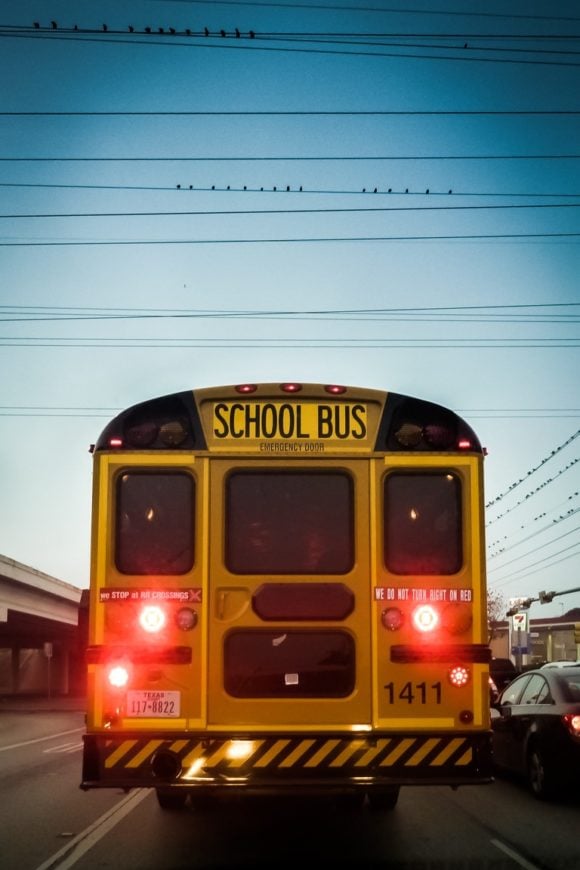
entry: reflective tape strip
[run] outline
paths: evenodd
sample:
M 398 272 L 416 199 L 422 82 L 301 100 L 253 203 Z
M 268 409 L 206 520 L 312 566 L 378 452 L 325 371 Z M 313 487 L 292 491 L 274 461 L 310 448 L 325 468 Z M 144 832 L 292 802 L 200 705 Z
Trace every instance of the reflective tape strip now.
M 137 744 L 138 740 L 128 740 L 120 744 L 114 752 L 105 759 L 105 767 L 110 768 L 112 767 L 122 758 Z
M 317 767 L 335 747 L 339 745 L 341 741 L 338 739 L 333 739 L 325 742 L 321 748 L 309 759 L 305 762 L 304 767 L 307 768 Z
M 467 751 L 454 763 L 459 766 L 464 766 L 472 762 L 473 756 L 473 752 L 470 746 Z
M 290 739 L 277 740 L 271 748 L 261 758 L 256 761 L 254 766 L 258 768 L 267 766 L 290 742 Z
M 230 759 L 229 764 L 230 768 L 238 768 L 247 764 L 250 760 L 264 744 L 265 740 L 259 740 L 257 741 L 241 741 L 251 744 L 251 750 L 245 755 Z
M 355 762 L 355 767 L 361 767 L 366 766 L 392 742 L 392 739 L 383 739 L 377 741 L 376 747 L 370 748 L 359 760 Z
M 437 738 L 431 738 L 424 743 L 412 756 L 412 757 L 404 763 L 408 766 L 418 766 L 433 748 L 441 741 Z
M 343 766 L 346 761 L 358 750 L 366 747 L 366 740 L 356 739 L 349 743 L 341 753 L 330 763 L 329 767 L 338 767 Z
M 134 768 L 139 767 L 141 763 L 148 759 L 163 742 L 162 740 L 154 740 L 148 742 L 142 750 L 135 755 L 132 759 L 127 762 L 126 767 L 129 768 Z
M 203 753 L 205 751 L 202 743 L 198 742 L 193 748 L 182 760 L 182 764 L 184 768 L 191 766 Z
M 395 763 L 403 753 L 415 743 L 415 740 L 411 738 L 405 738 L 390 752 L 388 756 L 380 762 L 380 767 L 389 766 Z
M 452 754 L 462 746 L 465 742 L 465 738 L 454 738 L 449 743 L 431 762 L 431 766 L 440 766 L 444 764 Z
M 209 755 L 204 764 L 204 768 L 210 768 L 215 766 L 224 758 L 231 747 L 231 742 L 226 740 L 221 746 L 219 746 L 213 754 Z
M 279 766 L 282 768 L 291 767 L 316 741 L 312 739 L 301 741 L 299 745 L 285 758 L 281 761 Z
M 269 767 L 277 769 L 311 769 L 371 771 L 394 766 L 401 768 L 421 768 L 466 767 L 474 762 L 474 748 L 470 737 L 385 737 L 374 740 L 367 738 L 306 738 L 214 739 L 204 740 L 188 738 L 133 739 L 124 740 L 117 745 L 109 739 L 104 741 L 103 751 L 111 753 L 104 758 L 104 768 L 109 769 L 122 767 L 134 771 L 144 765 L 161 746 L 181 757 L 182 768 L 186 770 L 200 760 L 206 770 L 220 769 L 259 770 Z

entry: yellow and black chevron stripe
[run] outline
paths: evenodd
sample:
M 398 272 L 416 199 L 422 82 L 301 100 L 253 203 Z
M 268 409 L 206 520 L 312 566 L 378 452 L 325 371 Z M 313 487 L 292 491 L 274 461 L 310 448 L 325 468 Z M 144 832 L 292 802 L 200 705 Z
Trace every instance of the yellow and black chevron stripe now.
M 157 738 L 94 736 L 85 739 L 94 742 L 88 749 L 98 754 L 98 776 L 103 782 L 138 781 L 148 777 L 156 756 L 164 753 L 176 759 L 180 779 L 188 779 L 188 771 L 195 771 L 195 779 L 233 776 L 255 780 L 262 778 L 311 777 L 330 779 L 358 776 L 397 777 L 402 780 L 431 780 L 457 782 L 484 779 L 488 749 L 488 735 L 434 735 L 362 737 L 326 736 L 250 736 L 242 738 L 204 737 Z

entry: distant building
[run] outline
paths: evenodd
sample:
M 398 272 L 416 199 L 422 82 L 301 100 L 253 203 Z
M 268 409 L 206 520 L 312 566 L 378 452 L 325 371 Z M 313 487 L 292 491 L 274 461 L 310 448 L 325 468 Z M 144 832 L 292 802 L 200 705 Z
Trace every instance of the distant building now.
M 522 666 L 527 667 L 539 665 L 546 662 L 563 660 L 574 661 L 580 659 L 580 645 L 575 643 L 575 624 L 580 622 L 580 608 L 575 608 L 560 616 L 529 618 L 528 629 L 520 638 L 522 651 Z M 493 656 L 499 658 L 510 658 L 515 662 L 517 658 L 517 633 L 513 633 L 511 619 L 491 622 L 491 647 Z

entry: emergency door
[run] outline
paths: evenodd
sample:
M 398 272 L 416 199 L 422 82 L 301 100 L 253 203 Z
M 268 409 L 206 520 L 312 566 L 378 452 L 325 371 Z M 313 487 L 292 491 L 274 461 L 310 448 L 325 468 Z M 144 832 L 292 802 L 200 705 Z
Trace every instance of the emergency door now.
M 208 726 L 219 730 L 300 727 L 307 729 L 366 726 L 371 722 L 369 614 L 370 610 L 368 466 L 363 460 L 263 461 L 237 459 L 212 461 L 210 488 L 210 542 L 208 596 Z

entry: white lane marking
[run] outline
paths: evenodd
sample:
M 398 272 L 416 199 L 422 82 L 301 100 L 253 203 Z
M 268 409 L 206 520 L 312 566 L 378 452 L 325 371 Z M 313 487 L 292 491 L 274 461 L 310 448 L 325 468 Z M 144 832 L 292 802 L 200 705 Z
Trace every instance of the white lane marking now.
M 540 870 L 539 866 L 529 861 L 513 849 L 500 841 L 495 839 L 491 839 L 491 843 L 497 848 L 502 851 L 525 870 Z
M 92 824 L 39 866 L 36 870 L 69 870 L 101 839 L 142 801 L 149 795 L 150 789 L 138 789 L 128 795 L 124 798 L 111 809 L 106 812 Z
M 58 753 L 71 753 L 82 749 L 83 744 L 75 742 L 68 742 L 70 743 L 61 744 L 57 746 L 51 747 L 43 750 L 43 754 Z
M 71 734 L 85 731 L 85 727 L 81 727 L 41 737 L 6 746 L 0 747 L 0 752 L 16 749 L 26 746 L 53 739 Z

